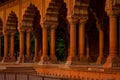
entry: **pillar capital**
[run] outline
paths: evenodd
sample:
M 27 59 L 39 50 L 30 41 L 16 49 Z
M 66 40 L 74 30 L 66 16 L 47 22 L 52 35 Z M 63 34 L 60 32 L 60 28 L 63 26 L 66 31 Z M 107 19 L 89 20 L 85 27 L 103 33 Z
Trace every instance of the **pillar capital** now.
M 10 33 L 5 32 L 4 35 L 8 35 Z
M 25 31 L 27 32 L 28 33 L 29 33 L 33 30 L 29 29 Z
M 82 24 L 82 23 L 85 24 L 87 22 L 88 18 L 87 16 L 84 16 L 79 19 L 79 23 Z
M 96 26 L 98 30 L 99 31 L 103 31 L 102 22 L 100 20 L 96 20 Z
M 10 33 L 11 36 L 13 36 L 17 33 L 15 32 Z
M 72 16 L 67 16 L 67 18 L 70 24 L 77 23 L 78 22 L 78 18 L 76 18 Z
M 53 24 L 52 26 L 51 24 L 51 29 L 56 29 L 57 28 L 57 24 Z
M 49 27 L 48 24 L 47 25 L 44 21 L 42 24 L 41 22 L 41 27 L 45 29 L 47 29 Z
M 120 5 L 120 4 L 119 0 L 106 0 L 105 10 L 109 16 L 109 14 L 119 14 L 120 12 L 120 7 L 117 5 Z
M 19 32 L 25 32 L 25 30 L 23 29 L 19 29 Z

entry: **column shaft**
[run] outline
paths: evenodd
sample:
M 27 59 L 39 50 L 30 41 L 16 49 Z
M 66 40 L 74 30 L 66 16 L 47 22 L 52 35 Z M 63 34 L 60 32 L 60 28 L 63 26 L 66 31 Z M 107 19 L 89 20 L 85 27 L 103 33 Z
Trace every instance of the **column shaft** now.
M 67 59 L 66 66 L 68 66 L 72 64 L 77 64 L 78 60 L 77 56 L 76 55 L 76 23 L 70 22 L 70 52 Z
M 2 36 L 0 36 L 0 57 L 3 57 L 1 56 L 2 54 Z
M 17 63 L 24 62 L 24 32 L 22 31 L 20 31 L 20 51 Z
M 103 63 L 105 60 L 103 53 L 104 47 L 104 34 L 103 30 L 99 30 L 99 55 L 97 59 L 97 62 L 95 63 L 99 64 Z
M 24 32 L 20 32 L 20 54 L 18 55 L 23 56 L 24 54 Z
M 34 63 L 37 59 L 38 55 L 38 41 L 36 37 L 35 40 L 35 47 L 34 45 L 35 49 L 35 53 L 34 58 Z
M 117 53 L 117 16 L 110 16 L 110 29 L 109 27 L 110 31 L 109 34 L 110 32 L 109 37 L 110 38 L 109 45 L 110 43 L 109 51 L 109 55 L 112 55 L 110 56 L 118 54 Z
M 50 55 L 52 61 L 57 61 L 57 59 L 55 55 L 55 38 L 56 40 L 55 35 L 55 29 L 51 29 L 51 36 L 50 49 L 50 53 L 51 57 Z
M 8 55 L 8 35 L 6 33 L 4 36 L 4 57 L 7 57 Z
M 11 59 L 14 55 L 14 34 L 11 34 L 10 45 L 10 53 Z
M 120 59 L 117 55 L 118 50 L 117 52 L 118 47 L 117 46 L 117 16 L 115 15 L 110 15 L 109 18 L 110 23 L 109 21 L 110 25 L 109 30 L 109 55 L 107 59 L 107 60 L 103 66 L 104 67 L 108 68 L 112 67 L 116 67 L 120 66 Z
M 79 50 L 80 60 L 81 60 L 85 58 L 85 23 L 81 23 L 79 27 Z
M 42 41 L 43 45 L 42 43 L 43 49 L 43 56 L 46 56 L 48 52 L 48 38 L 47 33 L 48 33 L 46 28 L 43 28 L 43 40 Z
M 29 57 L 30 55 L 30 54 L 31 50 L 30 52 L 31 48 L 30 37 L 30 32 L 27 32 L 26 37 L 26 56 Z
M 47 28 L 43 27 L 42 32 L 42 40 L 43 38 L 42 43 L 42 56 L 41 56 L 39 64 L 49 63 L 47 62 L 49 62 L 48 51 L 48 33 Z

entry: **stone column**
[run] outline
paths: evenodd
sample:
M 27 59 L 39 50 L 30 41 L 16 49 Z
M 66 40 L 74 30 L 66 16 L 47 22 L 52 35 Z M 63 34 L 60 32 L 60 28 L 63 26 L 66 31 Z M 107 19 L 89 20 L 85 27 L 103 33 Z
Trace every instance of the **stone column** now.
M 104 33 L 102 27 L 101 22 L 97 22 L 96 25 L 99 32 L 99 55 L 97 59 L 97 62 L 95 63 L 99 64 L 104 63 L 105 59 L 104 54 L 103 56 L 104 44 Z
M 76 23 L 72 20 L 74 19 L 67 19 L 69 20 L 70 28 L 70 53 L 68 54 L 67 63 L 66 61 L 66 66 L 68 66 L 72 64 L 76 64 L 78 61 L 78 59 L 76 55 Z
M 35 52 L 33 61 L 35 62 L 37 60 L 38 56 L 38 41 L 36 37 L 35 38 Z
M 9 57 L 8 59 L 8 33 L 4 33 L 4 56 L 2 62 L 4 62 L 8 61 Z
M 11 35 L 10 40 L 10 58 L 11 60 L 9 61 L 15 61 L 14 50 L 14 38 L 15 32 L 10 34 Z
M 2 35 L 0 35 L 0 61 L 2 58 Z
M 55 32 L 56 34 L 55 29 L 56 31 L 55 24 L 54 26 L 50 26 L 52 27 L 51 30 L 51 36 L 50 40 L 51 38 L 50 43 L 50 58 L 52 62 L 57 62 L 57 58 L 55 54 L 55 45 L 56 41 L 54 40 L 56 40 L 55 35 L 56 37 Z
M 25 61 L 30 62 L 28 61 L 32 61 L 31 52 L 31 47 L 30 36 L 31 30 L 27 30 L 29 31 L 26 31 L 26 52 Z
M 48 51 L 48 35 L 47 26 L 43 25 L 42 24 L 43 29 L 42 27 L 42 56 L 41 56 L 39 64 L 41 64 L 48 63 L 49 62 Z
M 118 51 L 117 43 L 118 45 L 117 40 L 117 15 L 115 14 L 110 14 L 109 17 L 109 26 L 110 24 L 109 31 L 109 55 L 107 59 L 107 60 L 103 66 L 104 67 L 106 67 L 107 68 L 120 66 L 120 59 L 117 55 Z M 112 12 L 111 11 L 111 13 L 112 13 Z
M 24 31 L 21 31 L 20 29 L 20 50 L 18 59 L 17 63 L 24 62 Z
M 80 62 L 82 63 L 86 63 L 87 61 L 87 59 L 85 55 L 85 26 L 87 19 L 88 18 L 84 17 L 80 19 L 79 30 L 79 50 Z

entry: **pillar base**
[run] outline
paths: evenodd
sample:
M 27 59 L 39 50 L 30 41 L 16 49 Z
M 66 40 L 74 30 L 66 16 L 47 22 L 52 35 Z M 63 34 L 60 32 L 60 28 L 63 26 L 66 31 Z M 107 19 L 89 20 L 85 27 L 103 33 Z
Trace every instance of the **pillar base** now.
M 80 64 L 88 64 L 88 59 L 85 57 L 80 57 Z
M 24 61 L 25 62 L 33 62 L 32 57 L 30 55 L 26 55 Z
M 65 64 L 65 66 L 75 65 L 79 64 L 79 61 L 77 56 L 72 56 L 74 57 L 70 56 L 67 58 L 67 60 Z
M 93 61 L 90 56 L 88 57 L 87 58 L 88 63 L 92 63 Z
M 106 59 L 104 56 L 99 56 L 97 59 L 96 64 L 101 64 L 105 63 Z
M 10 58 L 11 57 L 5 56 L 4 56 L 2 60 L 2 63 L 7 62 L 9 62 Z
M 35 57 L 34 56 L 33 62 L 39 62 L 40 58 L 39 56 Z
M 105 68 L 120 67 L 120 59 L 117 55 L 111 56 L 113 55 L 109 55 L 104 65 L 102 66 Z
M 49 64 L 49 58 L 46 54 L 45 56 L 41 56 L 41 58 L 38 64 L 40 65 L 43 64 Z
M 0 60 L 1 62 L 3 58 L 0 56 Z
M 16 60 L 15 56 L 11 56 L 10 58 L 10 62 L 15 62 Z
M 53 63 L 57 63 L 57 57 L 55 55 L 51 55 L 53 56 L 50 56 L 50 62 Z
M 24 54 L 23 56 L 19 56 L 17 62 L 15 63 L 24 63 Z

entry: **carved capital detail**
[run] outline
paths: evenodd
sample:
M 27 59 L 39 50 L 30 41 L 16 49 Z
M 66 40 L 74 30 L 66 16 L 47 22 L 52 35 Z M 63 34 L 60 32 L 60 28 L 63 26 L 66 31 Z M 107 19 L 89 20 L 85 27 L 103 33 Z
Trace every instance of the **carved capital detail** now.
M 67 16 L 68 22 L 71 23 L 77 23 L 78 22 L 78 18 L 77 18 L 73 16 Z
M 87 23 L 88 17 L 84 16 L 80 18 L 79 21 L 80 24 L 84 23 L 85 25 L 86 21 Z
M 114 15 L 118 15 L 120 12 L 120 6 L 116 6 L 119 5 L 120 5 L 120 1 L 118 0 L 106 0 L 106 3 L 105 10 L 109 16 Z

